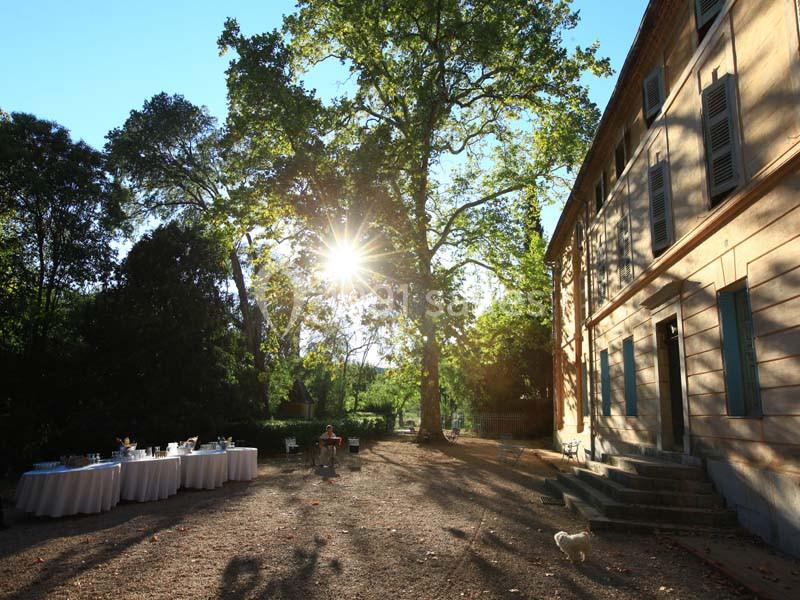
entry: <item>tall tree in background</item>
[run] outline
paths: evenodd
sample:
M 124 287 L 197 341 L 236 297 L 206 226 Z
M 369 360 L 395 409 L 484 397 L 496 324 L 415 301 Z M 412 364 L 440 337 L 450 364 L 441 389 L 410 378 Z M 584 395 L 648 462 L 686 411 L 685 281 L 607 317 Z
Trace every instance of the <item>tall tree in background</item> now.
M 295 66 L 301 71 L 328 59 L 340 61 L 351 72 L 356 91 L 332 105 L 337 138 L 330 146 L 332 152 L 348 151 L 353 184 L 351 200 L 381 230 L 394 254 L 389 275 L 408 278 L 412 293 L 412 311 L 422 342 L 421 381 L 422 427 L 434 436 L 441 436 L 439 364 L 443 317 L 430 309 L 430 299 L 452 289 L 454 277 L 468 264 L 485 265 L 481 255 L 490 247 L 494 228 L 503 226 L 503 217 L 512 203 L 539 203 L 581 159 L 599 114 L 580 79 L 587 70 L 600 75 L 609 73 L 608 61 L 597 59 L 594 47 L 566 51 L 561 36 L 579 20 L 566 1 L 492 0 L 300 0 L 299 11 L 284 21 Z
M 56 315 L 66 296 L 105 284 L 111 273 L 114 254 L 111 243 L 122 224 L 124 196 L 121 189 L 109 180 L 103 155 L 82 142 L 72 142 L 67 130 L 59 125 L 27 114 L 15 113 L 0 120 L 0 252 L 3 258 L 0 280 L 2 288 L 3 344 L 28 354 L 44 357 L 49 334 L 56 323 Z
M 4 374 L 0 395 L 0 438 L 8 442 L 0 456 L 0 477 L 9 464 L 22 463 L 34 455 L 41 442 L 49 440 L 74 407 L 72 396 L 80 368 L 74 368 L 70 360 L 78 343 L 70 319 L 70 309 L 81 296 L 104 288 L 111 276 L 114 260 L 112 243 L 122 224 L 122 208 L 127 196 L 108 178 L 103 155 L 82 142 L 71 141 L 68 131 L 58 124 L 21 113 L 0 115 L 0 371 Z
M 252 232 L 257 229 L 266 237 L 277 220 L 274 206 L 267 203 L 260 191 L 255 191 L 241 162 L 229 160 L 224 151 L 223 132 L 204 108 L 197 107 L 179 95 L 172 96 L 162 93 L 146 101 L 142 109 L 132 111 L 123 126 L 108 133 L 106 149 L 115 173 L 137 193 L 142 214 L 164 218 L 176 216 L 188 221 L 200 221 L 218 230 L 228 242 L 232 277 L 236 285 L 242 332 L 261 384 L 259 394 L 266 416 L 269 416 L 269 385 L 268 360 L 264 345 L 267 322 L 257 302 L 252 298 L 245 272 L 248 262 L 252 265 L 258 253 Z
M 113 432 L 130 432 L 152 441 L 170 439 L 194 432 L 206 437 L 221 432 L 228 421 L 255 415 L 253 407 L 239 396 L 237 381 L 241 369 L 238 331 L 231 327 L 233 304 L 226 285 L 230 272 L 227 241 L 218 232 L 200 225 L 181 225 L 172 221 L 143 236 L 131 249 L 119 268 L 116 286 L 96 296 L 83 310 L 82 333 L 85 343 L 84 359 L 88 373 L 84 396 L 93 399 L 78 415 L 69 417 L 71 422 L 89 424 L 107 437 Z

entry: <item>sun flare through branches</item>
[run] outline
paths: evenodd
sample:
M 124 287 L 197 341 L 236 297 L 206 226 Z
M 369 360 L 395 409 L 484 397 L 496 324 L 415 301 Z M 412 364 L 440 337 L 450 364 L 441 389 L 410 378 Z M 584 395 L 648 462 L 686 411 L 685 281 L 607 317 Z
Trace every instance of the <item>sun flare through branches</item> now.
M 361 249 L 356 247 L 352 242 L 345 240 L 337 240 L 333 245 L 327 248 L 325 254 L 324 275 L 326 280 L 339 285 L 350 285 L 358 278 L 363 268 L 363 257 Z

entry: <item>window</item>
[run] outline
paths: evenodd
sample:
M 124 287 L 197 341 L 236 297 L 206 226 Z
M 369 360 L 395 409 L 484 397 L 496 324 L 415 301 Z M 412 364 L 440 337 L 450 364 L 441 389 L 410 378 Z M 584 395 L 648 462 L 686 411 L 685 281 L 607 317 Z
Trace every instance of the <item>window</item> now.
M 652 123 L 660 112 L 666 96 L 665 91 L 663 72 L 663 68 L 659 65 L 644 79 L 643 86 L 643 111 L 646 122 L 648 126 Z
M 735 123 L 735 107 L 734 76 L 726 74 L 703 90 L 702 99 L 709 192 L 712 207 L 724 199 L 728 192 L 740 184 L 740 176 L 738 162 L 738 142 Z
M 621 177 L 627 164 L 627 156 L 625 136 L 624 135 L 615 148 L 615 172 L 618 181 Z
M 724 2 L 723 0 L 695 0 L 696 20 L 696 28 L 700 35 L 701 40 L 710 27 L 717 15 L 720 11 Z
M 583 416 L 588 417 L 590 413 L 589 404 L 588 374 L 587 366 L 584 360 L 581 365 L 582 373 L 582 392 Z
M 607 274 L 605 252 L 605 245 L 603 239 L 599 238 L 595 259 L 595 266 L 597 285 L 597 296 L 598 306 L 601 306 L 606 301 L 607 295 Z
M 602 208 L 605 202 L 606 196 L 606 177 L 605 172 L 603 174 L 596 184 L 595 189 L 595 204 L 596 212 L 599 212 Z
M 611 391 L 609 367 L 608 350 L 603 350 L 600 354 L 601 394 L 602 392 L 602 412 L 603 416 L 610 416 L 611 396 Z
M 626 215 L 623 215 L 616 225 L 617 257 L 617 265 L 620 288 L 622 288 L 633 280 L 632 249 L 630 230 L 630 223 Z
M 762 412 L 756 360 L 749 294 L 745 283 L 741 282 L 730 289 L 719 292 L 718 299 L 722 336 L 724 374 L 726 387 L 728 411 L 729 416 L 760 416 Z
M 651 243 L 654 257 L 659 254 L 672 243 L 671 202 L 671 193 L 668 175 L 668 164 L 663 160 L 650 167 L 648 174 L 648 180 L 650 215 L 651 233 Z
M 635 370 L 634 347 L 633 338 L 629 337 L 623 341 L 623 357 L 626 416 L 637 416 L 636 374 Z

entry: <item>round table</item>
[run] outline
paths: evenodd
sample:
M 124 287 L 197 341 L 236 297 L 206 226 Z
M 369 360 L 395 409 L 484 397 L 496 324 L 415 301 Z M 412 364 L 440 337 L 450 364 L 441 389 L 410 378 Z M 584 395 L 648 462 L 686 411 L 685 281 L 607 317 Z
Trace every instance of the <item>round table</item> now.
M 240 447 L 226 449 L 228 461 L 228 480 L 235 481 L 249 481 L 253 479 L 257 476 L 257 462 L 258 452 L 257 448 Z
M 57 517 L 82 513 L 91 514 L 109 510 L 120 501 L 121 467 L 118 462 L 91 464 L 85 467 L 71 469 L 61 466 L 48 470 L 31 471 L 24 473 L 17 488 L 16 495 L 17 509 L 40 516 Z
M 228 476 L 228 459 L 225 451 L 214 451 L 202 450 L 180 456 L 181 464 L 181 486 L 185 488 L 204 489 L 214 489 L 223 485 Z
M 144 502 L 165 499 L 172 495 L 176 494 L 181 482 L 181 460 L 177 455 L 163 458 L 149 458 L 138 460 L 121 462 L 121 499 L 140 502 Z

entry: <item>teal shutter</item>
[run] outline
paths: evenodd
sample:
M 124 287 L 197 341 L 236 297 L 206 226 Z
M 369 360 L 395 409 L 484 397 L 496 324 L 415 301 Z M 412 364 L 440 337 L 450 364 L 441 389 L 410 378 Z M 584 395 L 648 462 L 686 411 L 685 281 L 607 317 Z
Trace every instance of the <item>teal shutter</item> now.
M 722 343 L 724 372 L 726 387 L 728 410 L 729 416 L 746 416 L 746 411 L 743 384 L 741 373 L 741 355 L 737 323 L 735 292 L 719 292 L 718 301 L 722 332 Z
M 721 0 L 695 0 L 696 14 L 696 29 L 699 30 L 714 19 L 720 11 L 724 2 Z
M 755 352 L 755 343 L 753 331 L 752 313 L 750 305 L 748 289 L 742 289 L 736 293 L 737 324 L 739 335 L 739 346 L 741 351 L 742 377 L 746 411 L 749 416 L 760 416 L 762 412 L 760 397 L 760 386 L 758 378 L 757 363 Z
M 661 109 L 665 99 L 665 90 L 662 66 L 658 66 L 647 76 L 643 82 L 643 110 L 645 118 L 648 122 L 656 116 L 657 116 Z
M 734 80 L 732 75 L 727 74 L 703 90 L 702 96 L 706 154 L 710 196 L 713 204 L 714 200 L 739 185 L 740 177 L 738 162 L 738 147 L 735 123 L 735 99 Z
M 633 337 L 623 340 L 623 347 L 624 376 L 625 392 L 626 416 L 637 416 L 636 378 L 635 367 L 634 350 Z
M 632 249 L 630 231 L 630 225 L 626 213 L 618 222 L 616 227 L 617 249 L 617 265 L 620 289 L 631 282 L 633 278 L 632 259 Z
M 582 380 L 583 412 L 583 416 L 589 416 L 590 412 L 589 403 L 588 373 L 588 371 L 585 360 L 582 364 Z
M 610 416 L 611 394 L 608 351 L 604 350 L 600 352 L 601 372 L 602 405 L 603 416 Z
M 723 365 L 729 416 L 757 416 L 762 414 L 752 323 L 751 311 L 747 289 L 741 289 L 734 291 L 724 291 L 719 293 L 718 302 L 722 334 Z
M 595 259 L 596 282 L 597 288 L 597 298 L 598 306 L 601 306 L 605 303 L 607 294 L 607 275 L 605 251 L 605 244 L 603 239 L 601 237 L 598 242 Z
M 671 205 L 670 188 L 667 169 L 667 162 L 663 160 L 650 167 L 648 174 L 648 182 L 650 206 L 651 236 L 652 249 L 654 254 L 662 250 L 670 245 L 672 233 L 671 220 Z

